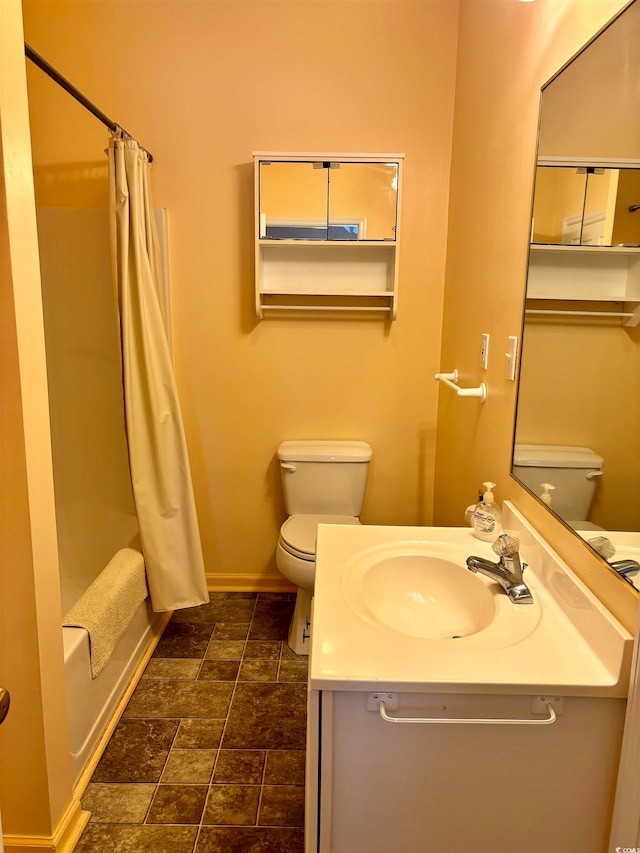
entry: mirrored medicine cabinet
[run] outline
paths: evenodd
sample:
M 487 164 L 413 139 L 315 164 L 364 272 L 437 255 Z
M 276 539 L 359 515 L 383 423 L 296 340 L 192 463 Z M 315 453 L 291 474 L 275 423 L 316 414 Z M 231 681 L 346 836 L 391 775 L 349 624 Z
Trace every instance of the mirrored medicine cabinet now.
M 535 177 L 516 422 L 514 434 L 514 458 L 530 458 L 525 484 L 524 468 L 511 466 L 513 476 L 592 548 L 599 536 L 609 538 L 617 553 L 608 559 L 640 559 L 640 298 L 640 16 L 640 0 L 633 0 L 542 89 L 537 161 Z M 587 448 L 604 463 L 580 473 L 595 485 L 587 514 L 572 516 L 563 511 L 558 489 L 567 488 L 551 466 L 536 481 L 535 453 L 542 445 L 549 460 L 548 448 Z M 635 596 L 640 575 L 628 579 L 617 575 Z M 547 489 L 542 481 L 547 479 L 555 489 Z M 614 571 L 602 554 L 607 570 Z
M 395 318 L 397 299 L 400 192 L 402 155 L 362 155 L 254 153 L 256 216 L 256 311 L 258 318 L 296 316 L 354 316 Z

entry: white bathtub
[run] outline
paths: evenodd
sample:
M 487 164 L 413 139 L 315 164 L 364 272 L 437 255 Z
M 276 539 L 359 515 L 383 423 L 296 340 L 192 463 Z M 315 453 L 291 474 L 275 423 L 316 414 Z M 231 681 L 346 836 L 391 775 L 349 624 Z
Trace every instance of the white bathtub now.
M 75 787 L 85 767 L 92 756 L 101 737 L 108 725 L 135 671 L 147 650 L 154 635 L 166 614 L 153 613 L 148 597 L 137 611 L 132 622 L 118 643 L 109 662 L 97 678 L 93 679 L 91 675 L 88 632 L 83 628 L 63 627 L 64 655 L 73 785 Z

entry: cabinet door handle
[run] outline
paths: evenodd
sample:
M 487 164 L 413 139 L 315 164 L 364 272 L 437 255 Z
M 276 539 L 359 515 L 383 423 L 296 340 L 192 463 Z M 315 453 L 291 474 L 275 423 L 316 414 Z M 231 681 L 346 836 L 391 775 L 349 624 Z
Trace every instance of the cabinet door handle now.
M 554 723 L 557 717 L 553 707 L 550 703 L 546 705 L 550 716 L 542 719 L 523 718 L 519 719 L 481 718 L 444 718 L 422 717 L 397 717 L 389 716 L 386 712 L 384 702 L 380 700 L 379 705 L 380 716 L 385 722 L 409 724 L 472 724 L 505 725 L 548 725 Z

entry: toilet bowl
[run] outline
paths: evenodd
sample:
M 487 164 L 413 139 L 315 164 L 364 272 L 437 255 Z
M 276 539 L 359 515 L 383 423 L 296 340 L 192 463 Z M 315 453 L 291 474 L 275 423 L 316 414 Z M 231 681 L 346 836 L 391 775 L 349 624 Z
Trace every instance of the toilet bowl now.
M 289 517 L 282 526 L 276 549 L 276 564 L 280 573 L 298 587 L 294 612 L 289 630 L 288 643 L 291 649 L 297 654 L 309 654 L 311 614 L 311 603 L 313 595 L 315 579 L 315 550 L 318 524 L 360 524 L 359 520 L 353 516 L 331 515 L 295 515 Z
M 364 499 L 371 449 L 364 441 L 338 441 L 306 440 L 283 442 L 278 449 L 287 518 L 282 525 L 276 549 L 276 564 L 281 574 L 297 586 L 296 602 L 288 637 L 288 644 L 297 655 L 309 654 L 311 623 L 311 605 L 314 587 L 317 528 L 319 524 L 358 524 Z

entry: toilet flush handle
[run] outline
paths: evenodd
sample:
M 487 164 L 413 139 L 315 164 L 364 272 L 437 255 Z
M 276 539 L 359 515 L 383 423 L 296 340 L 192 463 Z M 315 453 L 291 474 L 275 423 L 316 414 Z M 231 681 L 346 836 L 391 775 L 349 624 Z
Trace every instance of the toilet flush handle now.
M 587 480 L 592 480 L 597 478 L 601 476 L 603 476 L 603 470 L 592 470 L 594 471 L 590 471 L 585 475 Z
M 285 471 L 287 471 L 291 473 L 295 473 L 297 469 L 295 465 L 291 463 L 282 462 L 281 464 L 281 468 Z

